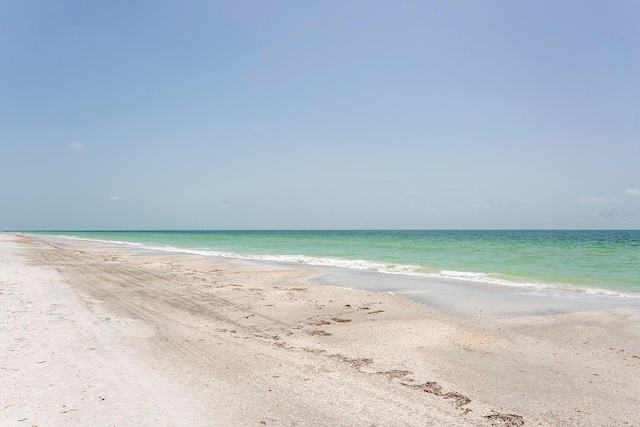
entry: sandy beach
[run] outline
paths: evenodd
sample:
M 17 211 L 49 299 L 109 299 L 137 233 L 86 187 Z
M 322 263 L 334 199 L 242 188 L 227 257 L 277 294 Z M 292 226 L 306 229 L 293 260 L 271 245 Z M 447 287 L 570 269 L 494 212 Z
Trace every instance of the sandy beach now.
M 322 268 L 281 265 L 134 249 L 121 246 L 49 237 L 4 233 L 0 237 L 0 386 L 1 426 L 81 425 L 154 426 L 539 426 L 640 426 L 640 316 L 631 303 L 613 304 L 611 299 L 563 300 L 562 304 L 545 295 L 515 300 L 498 289 L 478 297 L 488 308 L 478 312 L 472 287 L 445 300 L 435 296 L 422 305 L 387 293 L 349 289 L 330 284 L 350 285 L 348 277 Z

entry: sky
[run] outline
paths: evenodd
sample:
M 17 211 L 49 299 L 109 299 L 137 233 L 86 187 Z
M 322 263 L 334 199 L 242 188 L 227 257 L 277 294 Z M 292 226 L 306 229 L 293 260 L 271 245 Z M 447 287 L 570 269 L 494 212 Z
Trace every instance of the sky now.
M 55 1 L 7 0 L 0 3 L 0 230 L 232 229 L 640 229 L 640 2 L 630 1 L 313 1 Z

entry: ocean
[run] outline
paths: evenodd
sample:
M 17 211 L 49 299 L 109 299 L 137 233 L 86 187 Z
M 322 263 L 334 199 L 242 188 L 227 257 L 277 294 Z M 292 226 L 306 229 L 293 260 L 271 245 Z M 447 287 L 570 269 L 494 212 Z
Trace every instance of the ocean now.
M 640 298 L 640 230 L 515 230 L 503 231 L 441 230 L 349 230 L 319 231 L 43 231 L 35 233 L 109 242 L 143 248 L 222 257 L 283 262 L 371 271 L 386 274 L 396 274 L 442 278 L 528 288 L 548 288 Z

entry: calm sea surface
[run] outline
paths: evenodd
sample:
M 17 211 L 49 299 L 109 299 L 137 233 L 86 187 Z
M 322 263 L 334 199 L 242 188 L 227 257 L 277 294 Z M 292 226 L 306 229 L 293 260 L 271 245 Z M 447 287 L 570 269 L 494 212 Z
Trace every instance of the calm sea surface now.
M 640 297 L 640 230 L 591 231 L 442 231 L 402 230 L 398 231 L 134 231 L 63 231 L 44 231 L 39 234 L 68 236 L 85 239 L 117 242 L 121 244 L 208 255 L 332 266 L 375 271 L 388 274 L 404 274 L 450 278 L 515 286 L 561 288 L 579 291 L 609 293 Z

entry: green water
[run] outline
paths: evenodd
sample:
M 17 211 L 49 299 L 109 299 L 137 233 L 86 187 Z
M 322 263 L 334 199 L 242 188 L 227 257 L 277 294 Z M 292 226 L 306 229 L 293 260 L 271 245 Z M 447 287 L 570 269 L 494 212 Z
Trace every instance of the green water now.
M 114 232 L 96 231 L 46 231 L 41 234 L 71 236 L 79 238 L 125 242 L 212 255 L 335 266 L 402 274 L 441 276 L 508 285 L 557 287 L 581 290 L 601 290 L 640 296 L 640 230 L 591 231 L 442 231 L 404 230 L 400 231 L 121 231 Z

